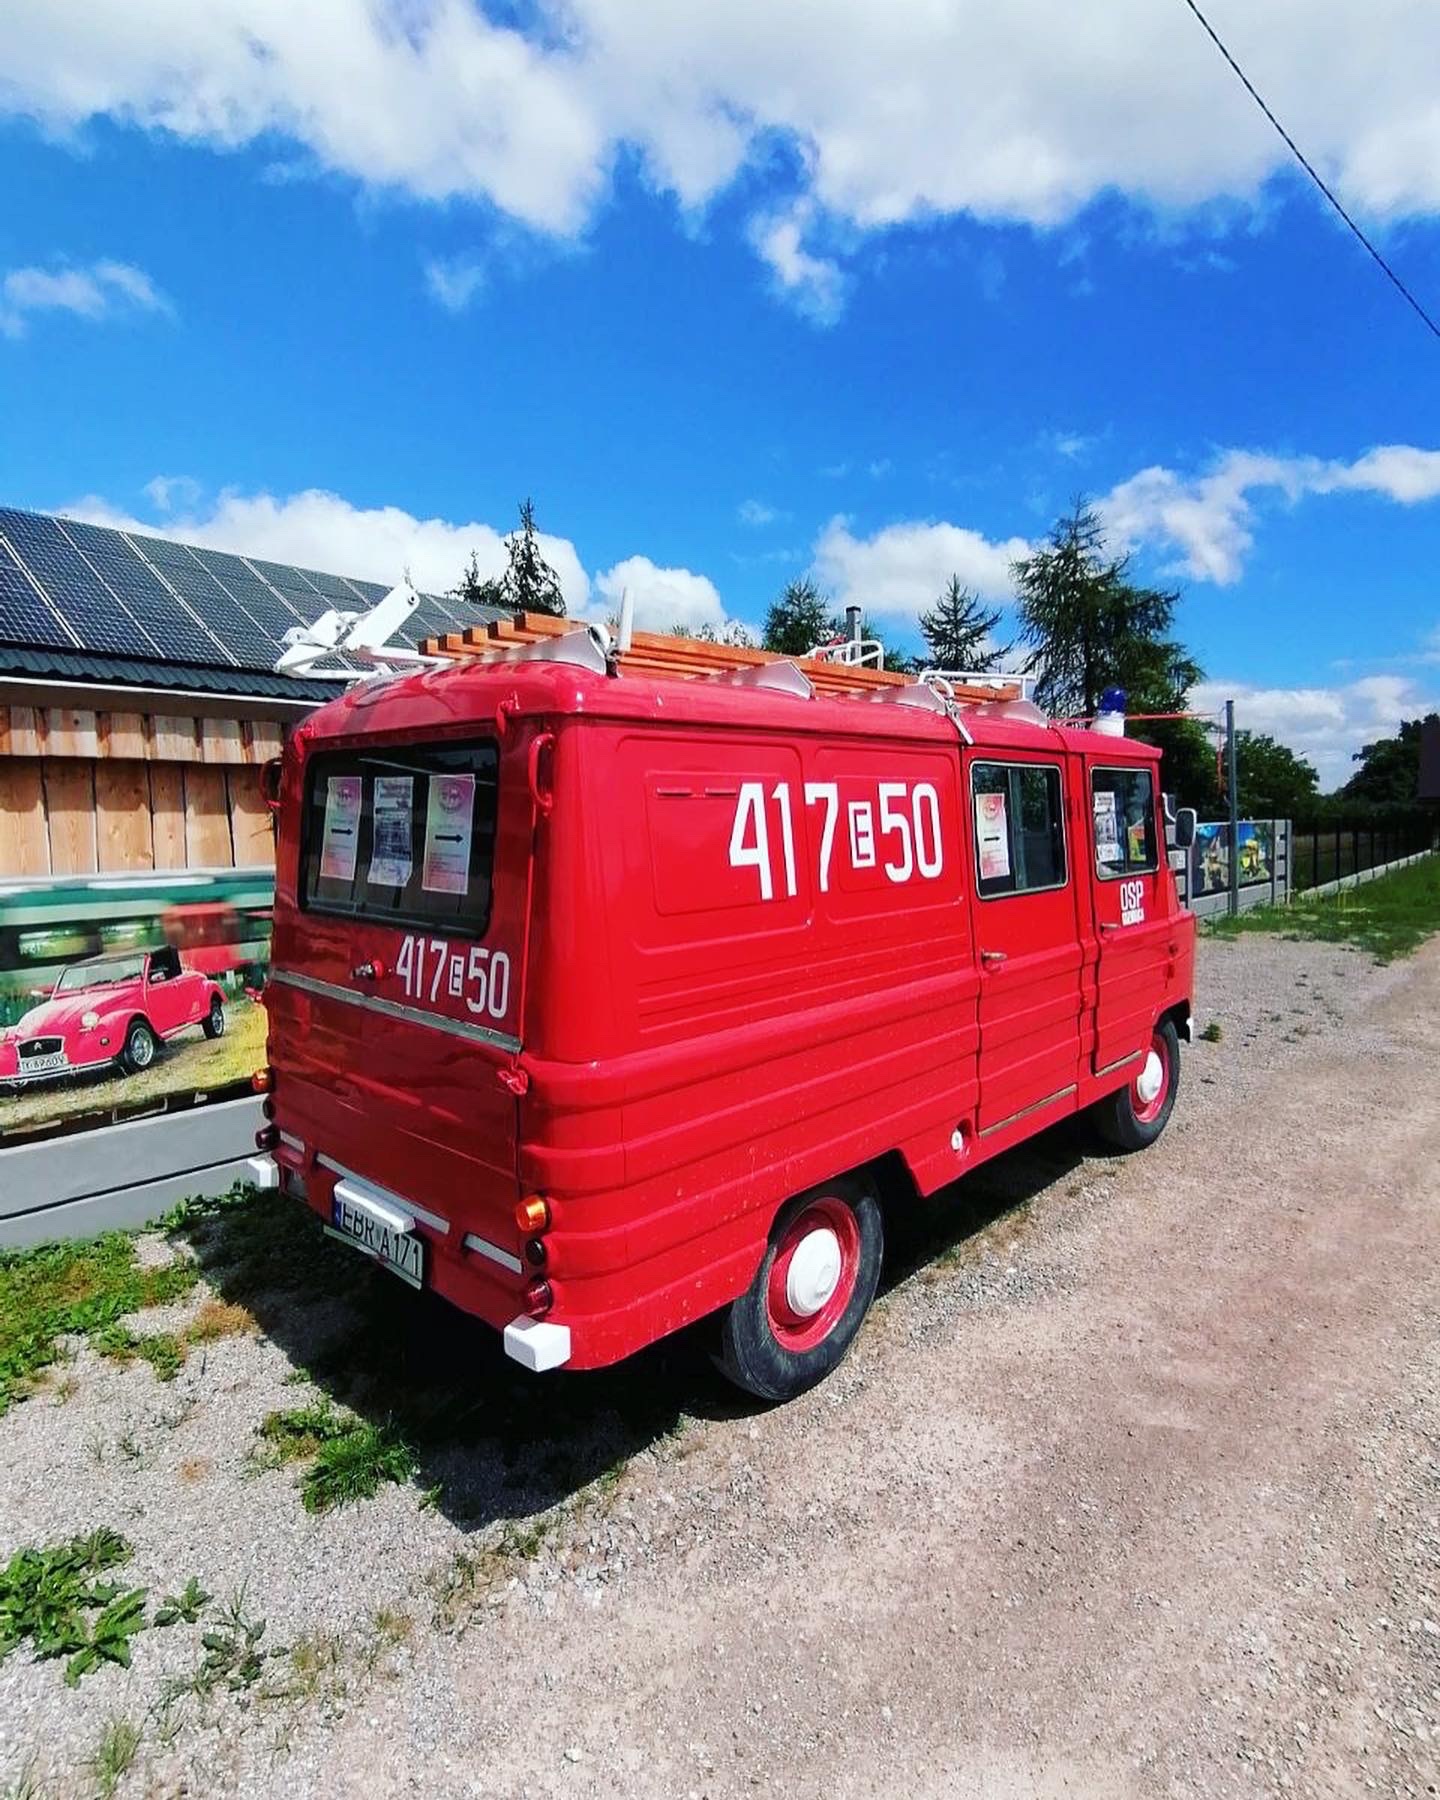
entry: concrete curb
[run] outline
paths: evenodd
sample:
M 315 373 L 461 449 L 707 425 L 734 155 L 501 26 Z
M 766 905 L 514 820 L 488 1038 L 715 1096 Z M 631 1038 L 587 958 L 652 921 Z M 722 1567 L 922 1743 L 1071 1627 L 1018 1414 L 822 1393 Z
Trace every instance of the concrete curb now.
M 254 1135 L 264 1122 L 259 1098 L 246 1097 L 0 1150 L 0 1248 L 22 1248 L 49 1241 L 91 1236 L 106 1230 L 135 1227 L 156 1219 L 183 1198 L 222 1194 L 246 1174 L 246 1159 L 254 1154 Z

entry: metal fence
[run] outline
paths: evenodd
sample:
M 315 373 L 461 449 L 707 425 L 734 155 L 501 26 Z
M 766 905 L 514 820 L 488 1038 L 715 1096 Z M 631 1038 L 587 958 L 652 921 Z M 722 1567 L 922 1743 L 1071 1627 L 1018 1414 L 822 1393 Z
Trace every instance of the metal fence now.
M 1383 823 L 1344 821 L 1312 826 L 1295 826 L 1292 830 L 1293 891 L 1299 893 L 1397 861 L 1436 847 L 1436 817 L 1418 812 Z

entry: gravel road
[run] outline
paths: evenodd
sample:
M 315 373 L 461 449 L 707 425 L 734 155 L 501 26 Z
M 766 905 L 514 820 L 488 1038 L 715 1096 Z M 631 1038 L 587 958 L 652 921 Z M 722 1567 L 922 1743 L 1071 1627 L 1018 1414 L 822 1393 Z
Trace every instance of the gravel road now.
M 266 1623 L 266 1677 L 238 1693 L 158 1704 L 164 1679 L 195 1664 L 196 1633 L 146 1631 L 131 1670 L 105 1669 L 67 1691 L 59 1667 L 17 1652 L 0 1665 L 0 1783 L 29 1779 L 31 1794 L 95 1793 L 90 1761 L 107 1720 L 129 1718 L 144 1734 L 120 1795 L 939 1795 L 980 1798 L 1430 1794 L 1440 1791 L 1440 1365 L 1436 1204 L 1440 1194 L 1440 942 L 1385 970 L 1347 949 L 1256 937 L 1201 945 L 1201 995 L 1222 1036 L 1186 1052 L 1178 1109 L 1160 1145 L 1130 1160 L 1098 1157 L 1079 1126 L 1049 1133 L 944 1196 L 898 1234 L 888 1286 L 853 1354 L 825 1387 L 782 1410 L 746 1412 L 709 1371 L 702 1343 L 681 1339 L 612 1374 L 522 1387 L 469 1328 L 444 1338 L 444 1355 L 474 1357 L 479 1428 L 427 1457 L 420 1481 L 319 1519 L 301 1510 L 291 1469 L 255 1473 L 249 1459 L 259 1419 L 314 1392 L 293 1374 L 336 1327 L 336 1301 L 259 1314 L 262 1334 L 221 1340 L 163 1389 L 143 1364 L 120 1370 L 82 1350 L 65 1385 L 0 1419 L 0 1553 L 108 1523 L 135 1544 L 133 1579 L 172 1592 L 190 1574 Z

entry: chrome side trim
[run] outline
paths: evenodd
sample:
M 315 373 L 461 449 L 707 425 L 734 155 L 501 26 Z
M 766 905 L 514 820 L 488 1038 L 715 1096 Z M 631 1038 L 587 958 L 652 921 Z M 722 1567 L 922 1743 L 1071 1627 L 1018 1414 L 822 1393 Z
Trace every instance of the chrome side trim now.
M 330 999 L 467 1040 L 482 1042 L 517 1054 L 522 1046 L 518 1037 L 374 996 L 359 993 L 308 975 L 282 969 L 271 971 L 270 982 L 281 985 L 287 985 L 319 997 Z
M 524 1273 L 524 1264 L 517 1257 L 473 1233 L 469 1233 L 463 1240 L 463 1248 L 475 1251 L 514 1273 Z
M 1095 1071 L 1096 1076 L 1103 1076 L 1140 1058 L 1144 1052 L 1137 1050 L 1110 1063 L 1100 1068 Z
M 356 1184 L 363 1190 L 367 1190 L 400 1210 L 411 1214 L 441 1234 L 448 1234 L 451 1225 L 445 1218 L 424 1208 L 408 1197 L 400 1195 L 342 1165 L 326 1155 L 318 1154 L 315 1161 L 345 1180 Z
M 1072 1083 L 1049 1096 L 1026 1107 L 1014 1114 L 986 1128 L 979 1133 L 980 1138 L 987 1137 L 1040 1110 L 1044 1109 L 1059 1100 L 1076 1093 L 1078 1084 Z

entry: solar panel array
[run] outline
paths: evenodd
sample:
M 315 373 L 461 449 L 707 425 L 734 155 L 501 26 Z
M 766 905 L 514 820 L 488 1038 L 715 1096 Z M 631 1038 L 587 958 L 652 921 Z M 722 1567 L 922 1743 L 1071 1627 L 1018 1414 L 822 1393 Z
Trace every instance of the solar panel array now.
M 364 612 L 388 591 L 385 586 L 42 514 L 0 507 L 0 644 L 269 672 L 283 649 L 283 634 L 331 609 Z M 425 594 L 405 630 L 410 642 L 473 625 L 482 614 L 451 597 Z

